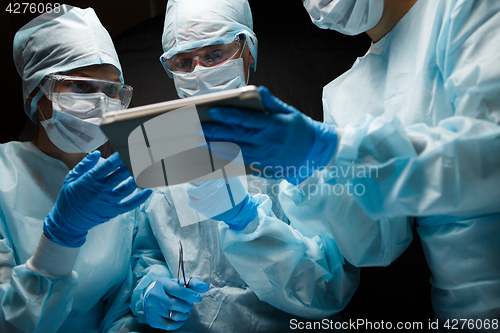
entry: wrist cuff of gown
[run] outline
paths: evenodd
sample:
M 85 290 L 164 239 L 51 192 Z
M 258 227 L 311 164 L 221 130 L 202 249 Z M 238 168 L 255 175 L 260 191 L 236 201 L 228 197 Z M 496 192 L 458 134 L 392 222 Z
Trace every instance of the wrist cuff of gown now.
M 28 269 L 40 275 L 52 278 L 62 278 L 69 277 L 72 273 L 73 268 L 79 253 L 79 248 L 71 248 L 60 245 L 50 240 L 43 234 L 41 235 L 40 241 L 33 255 L 26 263 Z

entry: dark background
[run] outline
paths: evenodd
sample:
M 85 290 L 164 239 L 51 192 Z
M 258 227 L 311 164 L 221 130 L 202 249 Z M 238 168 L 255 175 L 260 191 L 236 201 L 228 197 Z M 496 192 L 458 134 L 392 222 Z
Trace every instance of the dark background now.
M 370 46 L 370 40 L 365 34 L 355 37 L 345 36 L 332 31 L 318 29 L 311 21 L 300 0 L 276 0 L 272 1 L 250 0 L 254 21 L 254 30 L 259 41 L 257 71 L 251 73 L 249 84 L 266 85 L 273 94 L 317 120 L 322 120 L 322 87 L 350 68 L 358 56 L 363 56 Z M 166 0 L 154 1 L 83 0 L 65 2 L 82 8 L 93 7 L 102 22 L 113 38 L 123 69 L 126 83 L 133 86 L 134 92 L 131 107 L 178 98 L 172 81 L 166 74 L 158 59 L 162 53 L 161 38 Z M 426 327 L 433 314 L 430 299 L 429 270 L 426 264 L 418 235 L 414 232 L 415 238 L 409 248 L 401 257 L 388 267 L 362 268 L 361 273 L 361 283 L 352 300 L 342 313 L 344 319 L 363 319 L 380 322 L 419 321 Z M 9 2 L 4 0 L 0 21 L 2 52 L 2 86 L 3 115 L 0 124 L 0 143 L 17 139 L 27 119 L 22 106 L 21 81 L 12 61 L 12 42 L 15 32 L 23 25 L 36 16 L 35 14 L 10 14 L 5 11 Z

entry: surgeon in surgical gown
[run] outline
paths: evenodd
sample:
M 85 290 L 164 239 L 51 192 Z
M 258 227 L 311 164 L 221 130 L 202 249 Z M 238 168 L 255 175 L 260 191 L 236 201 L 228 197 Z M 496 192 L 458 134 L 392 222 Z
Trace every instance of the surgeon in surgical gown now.
M 25 111 L 39 129 L 32 142 L 9 142 L 0 146 L 0 332 L 90 332 L 147 331 L 150 327 L 139 324 L 130 311 L 130 295 L 136 280 L 133 270 L 138 274 L 145 267 L 161 261 L 162 255 L 140 209 L 134 209 L 150 195 L 149 190 L 134 194 L 132 199 L 124 199 L 137 187 L 117 155 L 98 161 L 98 154 L 87 155 L 105 141 L 97 125 L 58 111 L 59 106 L 54 89 L 64 87 L 58 96 L 71 98 L 82 106 L 88 97 L 116 104 L 121 100 L 112 101 L 101 91 L 82 91 L 90 88 L 86 84 L 93 83 L 102 88 L 112 86 L 124 87 L 120 64 L 111 39 L 93 10 L 61 5 L 59 15 L 54 12 L 37 17 L 19 31 L 14 38 L 14 61 L 22 78 Z M 58 82 L 52 87 L 40 83 L 54 73 L 65 74 L 68 85 Z M 91 173 L 109 164 L 111 160 L 116 162 L 93 184 Z M 108 182 L 115 175 L 124 175 L 117 178 L 118 183 L 132 185 L 127 193 L 120 194 L 122 188 Z M 90 219 L 88 214 L 105 215 L 103 220 Z M 88 130 L 82 135 L 79 127 L 64 126 L 69 124 L 80 125 Z M 135 198 L 135 204 L 115 209 Z M 89 159 L 98 164 L 88 171 Z M 109 201 L 101 202 L 102 195 L 107 195 Z M 95 110 L 107 110 L 100 103 Z M 64 216 L 74 216 L 63 224 Z M 69 202 L 68 196 L 79 198 Z M 70 212 L 76 209 L 79 216 Z
M 351 69 L 323 88 L 324 125 L 295 116 L 296 121 L 281 127 L 278 121 L 282 114 L 295 114 L 283 106 L 266 116 L 254 116 L 242 110 L 212 109 L 209 114 L 221 124 L 204 124 L 203 129 L 208 141 L 228 141 L 237 143 L 248 160 L 270 167 L 288 167 L 286 156 L 295 156 L 298 161 L 315 161 L 317 167 L 324 167 L 323 171 L 316 172 L 303 183 L 324 186 L 349 185 L 359 191 L 353 196 L 364 212 L 375 220 L 385 217 L 415 217 L 427 262 L 432 272 L 432 303 L 437 317 L 442 325 L 451 319 L 469 319 L 498 324 L 500 313 L 500 160 L 500 3 L 496 1 L 368 0 L 321 1 L 305 0 L 304 5 L 314 23 L 320 27 L 351 35 L 367 32 L 373 42 L 366 55 L 357 59 Z M 281 184 L 280 202 L 289 219 L 296 219 L 306 225 L 318 219 L 328 220 L 331 213 L 329 206 L 337 198 L 301 192 L 288 181 Z M 305 124 L 301 143 L 286 146 L 286 141 L 291 135 L 286 130 L 296 123 Z M 259 150 L 260 138 L 272 130 L 278 140 L 266 142 L 268 151 L 280 146 L 280 152 L 271 156 Z M 359 232 L 334 224 L 324 226 L 340 236 Z M 309 142 L 308 135 L 319 139 L 307 146 L 303 155 L 298 156 L 303 144 Z M 276 126 L 264 126 L 264 117 Z M 315 156 L 307 156 L 310 151 L 316 151 Z
M 328 318 L 342 310 L 351 298 L 358 283 L 358 270 L 351 265 L 369 265 L 373 262 L 391 262 L 404 250 L 411 240 L 411 230 L 406 223 L 406 218 L 395 219 L 394 237 L 379 233 L 385 231 L 372 225 L 385 225 L 392 222 L 385 218 L 375 222 L 362 212 L 351 197 L 345 196 L 331 206 L 333 218 L 342 221 L 347 212 L 355 210 L 354 225 L 342 224 L 347 228 L 356 228 L 356 224 L 370 223 L 371 231 L 365 232 L 356 246 L 377 252 L 369 258 L 350 250 L 344 254 L 338 247 L 350 244 L 350 239 L 342 239 L 342 245 L 337 245 L 334 235 L 319 223 L 307 226 L 296 220 L 288 221 L 278 204 L 279 180 L 247 176 L 248 190 L 258 205 L 258 217 L 242 232 L 235 231 L 226 224 L 211 220 L 185 226 L 179 224 L 184 210 L 175 203 L 175 199 L 185 194 L 185 187 L 173 186 L 154 192 L 147 208 L 151 226 L 167 262 L 166 273 L 176 277 L 178 266 L 178 240 L 182 240 L 186 275 L 193 275 L 210 284 L 211 288 L 200 304 L 193 308 L 191 316 L 179 330 L 226 332 L 234 331 L 251 332 L 280 332 L 290 329 L 290 319 L 297 318 L 319 319 Z M 188 0 L 173 0 L 168 2 L 162 43 L 165 52 L 160 58 L 169 76 L 173 77 L 180 98 L 246 86 L 250 72 L 257 64 L 257 38 L 253 32 L 250 8 L 246 0 L 218 0 L 214 1 Z M 192 66 L 189 60 L 212 48 L 241 41 L 239 51 L 230 59 L 215 66 L 201 63 Z M 141 323 L 149 322 L 144 310 L 143 301 L 147 286 L 158 278 L 147 269 L 132 298 L 132 308 Z M 181 59 L 180 64 L 190 70 L 176 70 L 175 58 Z M 388 241 L 394 243 L 389 251 Z

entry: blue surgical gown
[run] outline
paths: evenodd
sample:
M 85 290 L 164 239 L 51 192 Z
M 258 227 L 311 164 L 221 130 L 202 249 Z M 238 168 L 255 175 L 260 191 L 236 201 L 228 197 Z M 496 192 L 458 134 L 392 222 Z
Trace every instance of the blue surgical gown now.
M 0 296 L 1 303 L 0 332 L 108 332 L 140 330 L 144 329 L 131 314 L 129 297 L 141 269 L 157 262 L 161 255 L 158 248 L 153 247 L 154 239 L 147 226 L 142 226 L 147 220 L 135 218 L 140 212 L 132 211 L 90 230 L 86 242 L 81 248 L 71 276 L 64 278 L 51 278 L 40 275 L 28 269 L 25 263 L 34 253 L 42 234 L 43 220 L 54 204 L 68 170 L 65 164 L 44 154 L 29 142 L 12 142 L 0 145 Z
M 323 93 L 324 121 L 343 128 L 337 151 L 328 168 L 330 172 L 324 174 L 324 180 L 357 188 L 360 195 L 352 196 L 373 220 L 389 216 L 415 216 L 427 261 L 432 272 L 432 302 L 437 318 L 448 319 L 499 319 L 500 313 L 500 153 L 500 1 L 447 1 L 419 0 L 386 37 L 371 46 L 370 52 L 356 61 L 351 69 L 325 87 Z
M 290 329 L 290 320 L 297 318 L 342 320 L 337 313 L 342 310 L 351 298 L 359 282 L 359 270 L 344 261 L 332 237 L 304 234 L 302 230 L 290 226 L 278 203 L 279 182 L 255 177 L 248 177 L 249 190 L 261 203 L 258 209 L 260 217 L 240 233 L 229 229 L 225 223 L 209 220 L 181 227 L 179 223 L 172 196 L 179 192 L 167 188 L 155 190 L 146 208 L 150 224 L 162 250 L 167 266 L 162 270 L 156 266 L 145 269 L 132 298 L 132 308 L 140 322 L 145 322 L 143 307 L 144 293 L 149 284 L 162 276 L 178 276 L 178 240 L 182 241 L 186 277 L 197 277 L 209 284 L 211 288 L 203 297 L 202 302 L 194 306 L 190 317 L 178 331 L 208 332 L 282 332 Z

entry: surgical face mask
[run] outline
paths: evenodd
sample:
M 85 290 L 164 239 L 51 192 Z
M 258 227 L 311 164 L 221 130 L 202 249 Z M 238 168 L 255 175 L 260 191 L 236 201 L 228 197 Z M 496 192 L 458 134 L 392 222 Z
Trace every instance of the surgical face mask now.
M 210 67 L 196 66 L 192 72 L 173 72 L 173 77 L 177 92 L 180 98 L 183 98 L 238 88 L 246 86 L 243 60 L 242 58 L 238 58 L 227 61 L 221 65 Z
M 99 127 L 102 115 L 108 111 L 117 111 L 122 109 L 121 101 L 107 97 L 104 93 L 87 94 L 67 93 L 54 93 L 52 97 L 52 104 L 53 110 L 51 119 L 41 121 L 41 124 L 45 129 L 49 138 L 58 148 L 67 153 L 90 153 L 105 143 L 107 138 Z M 59 105 L 72 106 L 71 109 L 66 107 L 63 110 Z
M 384 0 L 305 0 L 303 4 L 310 16 L 314 24 L 323 29 L 331 29 L 347 35 L 357 35 L 371 29 L 377 25 L 382 16 L 384 5 Z

